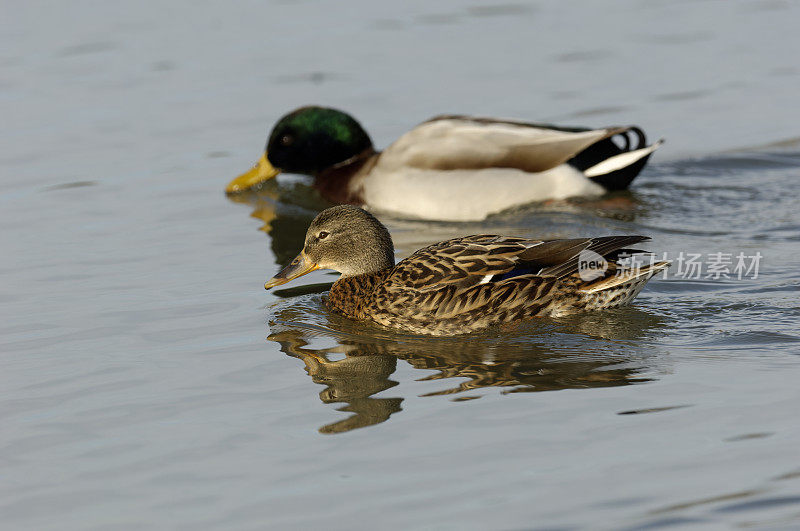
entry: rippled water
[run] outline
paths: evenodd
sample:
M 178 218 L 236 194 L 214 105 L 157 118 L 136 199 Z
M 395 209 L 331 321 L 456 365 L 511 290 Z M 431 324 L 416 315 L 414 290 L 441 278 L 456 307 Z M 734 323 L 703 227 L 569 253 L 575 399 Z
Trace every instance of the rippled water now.
M 8 529 L 200 529 L 327 528 L 464 529 L 722 527 L 793 528 L 800 525 L 799 326 L 800 213 L 796 205 L 800 168 L 796 4 L 789 2 L 446 3 L 332 7 L 322 3 L 119 5 L 89 2 L 20 4 L 8 8 L 0 38 L 0 104 L 5 124 L 0 162 L 0 307 L 0 461 L 0 522 Z M 652 235 L 650 249 L 677 262 L 667 277 L 653 280 L 632 307 L 559 319 L 541 319 L 469 336 L 431 339 L 356 324 L 326 312 L 319 298 L 334 276 L 320 271 L 278 292 L 265 293 L 261 285 L 297 252 L 308 223 L 323 205 L 303 179 L 287 176 L 258 194 L 230 200 L 221 193 L 226 182 L 256 159 L 269 125 L 286 110 L 313 101 L 353 111 L 381 147 L 424 118 L 443 112 L 466 112 L 586 125 L 638 123 L 653 137 L 668 138 L 628 194 L 520 208 L 475 224 L 437 223 L 385 218 L 401 257 L 430 242 L 479 231 L 546 237 L 631 233 Z M 760 255 L 759 270 L 737 278 L 687 278 L 677 270 L 680 256 Z

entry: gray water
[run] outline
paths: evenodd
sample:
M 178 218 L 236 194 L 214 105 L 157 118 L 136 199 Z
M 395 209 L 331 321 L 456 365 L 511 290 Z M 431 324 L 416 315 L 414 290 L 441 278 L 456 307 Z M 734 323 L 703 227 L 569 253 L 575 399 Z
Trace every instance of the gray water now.
M 800 343 L 798 302 L 800 135 L 797 3 L 777 1 L 680 2 L 664 1 L 490 3 L 451 1 L 398 3 L 253 2 L 215 3 L 18 2 L 4 6 L 0 39 L 0 100 L 3 128 L 0 156 L 0 493 L 0 523 L 3 529 L 357 529 L 800 528 Z M 688 278 L 674 269 L 650 283 L 632 308 L 520 324 L 467 337 L 425 339 L 352 323 L 326 312 L 319 295 L 334 277 L 321 271 L 279 293 L 265 292 L 261 285 L 298 250 L 307 224 L 323 205 L 303 179 L 285 176 L 259 194 L 231 201 L 221 192 L 229 179 L 256 161 L 270 125 L 284 112 L 309 102 L 352 111 L 381 147 L 430 115 L 457 112 L 595 126 L 635 123 L 666 142 L 628 192 L 593 201 L 533 205 L 474 224 L 433 223 L 385 218 L 401 257 L 429 242 L 475 232 L 497 232 L 543 238 L 626 233 L 650 235 L 656 255 L 725 254 L 762 257 L 756 274 Z

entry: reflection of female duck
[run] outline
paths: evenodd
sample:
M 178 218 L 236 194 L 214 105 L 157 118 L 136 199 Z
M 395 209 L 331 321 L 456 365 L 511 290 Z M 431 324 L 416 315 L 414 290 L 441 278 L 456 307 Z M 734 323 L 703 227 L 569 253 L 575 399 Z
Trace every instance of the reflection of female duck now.
M 641 170 L 660 143 L 647 146 L 643 131 L 635 127 L 612 127 L 594 130 L 462 116 L 440 116 L 423 123 L 404 135 L 381 153 L 376 152 L 368 135 L 355 119 L 343 112 L 328 108 L 311 106 L 301 108 L 281 118 L 270 134 L 267 151 L 255 167 L 229 184 L 228 193 L 241 192 L 275 177 L 280 170 L 314 176 L 316 187 L 326 199 L 338 203 L 361 204 L 380 210 L 425 219 L 454 220 L 480 220 L 493 213 L 530 202 L 579 196 L 598 197 L 607 191 L 625 189 Z M 624 148 L 613 142 L 614 136 L 624 140 Z
M 452 239 L 421 249 L 395 266 L 392 240 L 386 228 L 374 217 L 360 208 L 343 205 L 325 210 L 316 217 L 307 231 L 304 248 L 294 261 L 264 286 L 269 289 L 317 269 L 334 269 L 343 275 L 332 287 L 327 300 L 327 307 L 351 319 L 376 323 L 414 333 L 444 335 L 465 333 L 496 325 L 533 317 L 570 314 L 578 311 L 611 308 L 629 303 L 655 274 L 669 266 L 668 261 L 625 270 L 618 266 L 619 256 L 633 252 L 627 247 L 649 239 L 641 236 L 622 236 L 542 241 L 492 235 L 481 235 Z
M 416 368 L 436 370 L 440 373 L 427 379 L 433 380 L 455 378 L 467 379 L 453 388 L 427 393 L 421 396 L 447 395 L 489 387 L 502 387 L 509 388 L 504 392 L 536 392 L 569 389 L 613 387 L 645 382 L 651 379 L 637 376 L 638 368 L 625 368 L 598 370 L 608 364 L 608 360 L 576 361 L 563 357 L 545 360 L 538 356 L 524 355 L 516 354 L 499 356 L 489 361 L 469 356 L 438 357 L 422 354 L 400 355 L 401 359 L 405 359 Z
M 348 347 L 344 359 L 332 361 L 327 357 L 340 348 L 321 350 L 304 349 L 306 342 L 299 331 L 288 330 L 270 336 L 269 339 L 279 343 L 282 351 L 291 356 L 301 359 L 305 364 L 307 372 L 315 383 L 326 385 L 326 389 L 320 392 L 320 399 L 325 403 L 344 403 L 348 405 L 338 410 L 355 413 L 344 420 L 320 428 L 321 433 L 338 433 L 383 422 L 392 414 L 401 410 L 402 398 L 373 398 L 370 396 L 398 384 L 388 378 L 396 369 L 396 358 L 388 355 L 360 355 L 356 348 Z
M 624 348 L 631 339 L 640 340 L 662 325 L 659 317 L 637 310 L 611 313 L 602 321 L 589 322 L 579 335 L 572 331 L 581 324 L 550 321 L 497 336 L 439 339 L 388 335 L 381 337 L 359 335 L 364 327 L 338 318 L 330 334 L 338 344 L 333 348 L 313 349 L 306 347 L 326 327 L 324 323 L 299 324 L 308 314 L 287 303 L 285 308 L 277 310 L 270 326 L 275 332 L 268 338 L 279 343 L 284 353 L 302 360 L 313 382 L 327 386 L 319 395 L 324 403 L 348 403 L 340 410 L 355 413 L 350 417 L 319 429 L 325 433 L 341 432 L 382 422 L 401 409 L 402 397 L 376 398 L 372 395 L 398 385 L 390 377 L 396 367 L 397 359 L 406 360 L 413 368 L 427 371 L 421 380 L 433 381 L 457 379 L 456 386 L 427 392 L 420 396 L 452 395 L 489 387 L 505 388 L 505 392 L 527 392 L 621 386 L 650 381 L 642 372 L 645 367 L 658 361 L 640 348 Z M 331 359 L 335 354 L 346 356 L 342 359 Z M 463 398 L 478 398 L 473 392 Z

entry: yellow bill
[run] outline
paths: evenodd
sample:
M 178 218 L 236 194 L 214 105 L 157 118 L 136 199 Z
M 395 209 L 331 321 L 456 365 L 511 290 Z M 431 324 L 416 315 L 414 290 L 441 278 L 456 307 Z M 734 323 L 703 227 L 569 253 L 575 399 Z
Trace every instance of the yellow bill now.
M 255 165 L 250 170 L 231 181 L 226 188 L 226 193 L 235 193 L 244 191 L 263 183 L 277 176 L 281 172 L 270 164 L 265 153 Z
M 304 252 L 301 252 L 291 263 L 284 268 L 265 284 L 265 289 L 269 290 L 273 287 L 284 284 L 294 279 L 318 269 L 319 265 L 308 259 Z

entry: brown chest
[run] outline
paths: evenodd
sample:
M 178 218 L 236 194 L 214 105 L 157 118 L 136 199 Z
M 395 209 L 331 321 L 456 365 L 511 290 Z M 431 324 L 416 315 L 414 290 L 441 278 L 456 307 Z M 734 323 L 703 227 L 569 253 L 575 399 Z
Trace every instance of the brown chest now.
M 358 205 L 364 202 L 359 190 L 353 186 L 353 182 L 356 178 L 368 173 L 377 161 L 378 154 L 371 152 L 362 157 L 357 159 L 350 163 L 328 169 L 316 177 L 314 185 L 323 197 L 329 201 L 341 204 L 353 204 Z
M 375 289 L 385 278 L 389 271 L 383 271 L 378 273 L 342 278 L 335 282 L 328 293 L 326 304 L 330 309 L 349 318 L 357 320 L 370 320 L 369 310 L 373 306 Z

